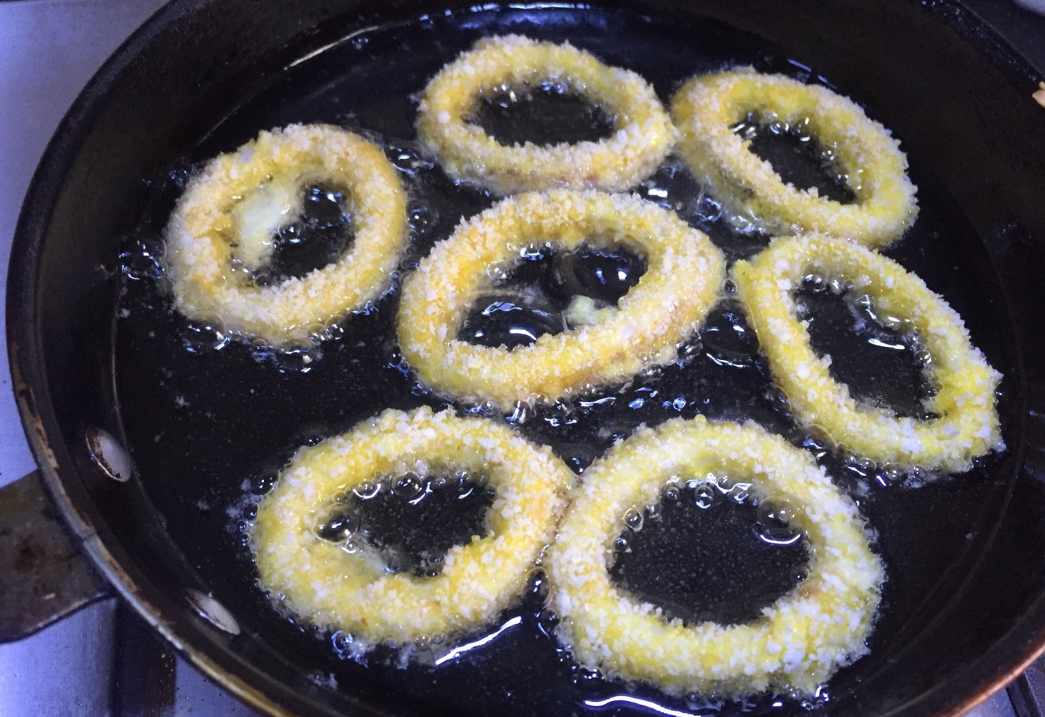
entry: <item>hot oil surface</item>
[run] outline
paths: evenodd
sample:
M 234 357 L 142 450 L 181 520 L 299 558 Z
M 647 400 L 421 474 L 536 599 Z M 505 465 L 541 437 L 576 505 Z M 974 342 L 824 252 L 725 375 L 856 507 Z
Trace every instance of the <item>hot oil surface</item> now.
M 935 391 L 929 379 L 929 355 L 913 332 L 904 332 L 885 325 L 877 315 L 873 301 L 868 296 L 857 296 L 855 291 L 847 287 L 831 287 L 830 283 L 821 279 L 807 282 L 796 293 L 798 317 L 806 322 L 812 348 L 818 355 L 831 357 L 830 372 L 835 380 L 848 385 L 854 398 L 864 404 L 893 411 L 898 415 L 927 419 L 931 416 L 925 404 Z
M 482 96 L 477 104 L 474 117 L 470 120 L 499 142 L 506 145 L 532 143 L 545 146 L 563 143 L 594 142 L 609 136 L 613 127 L 613 117 L 599 105 L 591 101 L 565 83 L 542 82 L 533 87 L 519 88 L 505 88 Z
M 264 265 L 254 272 L 254 282 L 262 286 L 277 285 L 288 278 L 302 277 L 335 261 L 350 248 L 353 237 L 350 214 L 346 207 L 347 195 L 339 190 L 310 185 L 304 189 L 303 211 L 300 218 L 280 230 L 274 238 L 272 255 Z
M 476 344 L 511 349 L 532 344 L 543 334 L 555 335 L 592 322 L 594 313 L 601 309 L 616 306 L 647 270 L 645 259 L 630 249 L 613 245 L 595 246 L 585 243 L 573 250 L 556 250 L 547 245 L 530 247 L 521 252 L 521 261 L 501 278 L 494 281 L 489 292 L 474 303 L 463 322 L 457 338 Z M 571 309 L 571 304 L 578 298 L 590 299 L 590 311 Z
M 384 480 L 366 483 L 347 494 L 336 496 L 334 503 L 322 511 L 315 530 L 318 537 L 338 544 L 350 554 L 360 551 L 365 543 L 378 551 L 388 572 L 409 572 L 418 577 L 431 577 L 441 573 L 445 555 L 454 546 L 467 544 L 488 534 L 485 516 L 493 501 L 495 493 L 482 476 L 473 476 L 463 473 L 450 476 L 423 477 L 412 472 Z
M 544 610 L 542 577 L 490 627 L 433 647 L 429 658 L 402 666 L 401 653 L 380 647 L 363 662 L 351 657 L 343 636 L 324 635 L 279 614 L 255 583 L 256 575 L 240 529 L 296 447 L 346 430 L 384 409 L 451 405 L 418 385 L 396 350 L 394 332 L 398 283 L 371 307 L 347 318 L 316 346 L 290 352 L 249 345 L 174 314 L 157 265 L 161 231 L 189 170 L 219 152 L 231 151 L 261 130 L 294 122 L 330 122 L 368 134 L 383 145 L 410 191 L 411 242 L 401 266 L 406 272 L 460 221 L 491 205 L 496 199 L 472 187 L 453 185 L 415 145 L 415 99 L 432 74 L 480 37 L 511 32 L 572 43 L 648 78 L 664 101 L 689 76 L 740 64 L 799 76 L 785 54 L 748 35 L 709 22 L 690 26 L 614 12 L 547 9 L 473 13 L 375 29 L 327 50 L 260 87 L 256 98 L 223 120 L 165 179 L 157 180 L 155 201 L 124 258 L 126 276 L 116 333 L 117 386 L 121 411 L 147 491 L 166 520 L 168 532 L 205 583 L 244 625 L 303 674 L 333 675 L 342 690 L 411 715 L 648 714 L 641 700 L 675 712 L 706 714 L 708 700 L 671 698 L 646 685 L 628 685 L 576 669 L 551 636 L 555 618 Z M 458 410 L 511 422 L 530 439 L 548 444 L 578 473 L 616 442 L 642 425 L 701 414 L 715 419 L 755 421 L 812 452 L 858 502 L 874 528 L 889 577 L 870 655 L 836 675 L 829 686 L 831 700 L 814 708 L 845 715 L 849 691 L 920 634 L 927 613 L 949 598 L 991 524 L 999 486 L 987 469 L 911 491 L 875 466 L 832 453 L 793 425 L 738 303 L 728 291 L 698 334 L 680 348 L 676 361 L 621 385 L 604 387 L 574 402 L 518 412 L 510 417 L 471 407 Z M 923 213 L 894 254 L 965 314 L 987 293 L 977 239 L 949 198 L 933 192 L 932 176 L 916 176 Z M 681 164 L 671 159 L 634 191 L 706 231 L 732 260 L 759 252 L 768 239 L 754 231 L 740 233 Z M 796 699 L 765 697 L 714 705 L 716 714 L 788 714 L 811 709 Z M 1004 342 L 1001 320 L 971 325 L 974 341 L 989 354 Z M 944 234 L 952 255 L 935 250 Z M 635 589 L 657 580 L 634 575 Z M 770 598 L 748 592 L 749 605 Z
M 772 165 L 783 181 L 801 190 L 816 189 L 820 196 L 845 204 L 854 203 L 856 195 L 849 183 L 849 178 L 837 164 L 834 148 L 823 146 L 804 122 L 787 123 L 778 119 L 763 118 L 756 113 L 749 113 L 744 120 L 733 127 L 733 131 L 749 144 L 749 150 Z
M 625 530 L 616 542 L 615 559 L 610 569 L 611 578 L 624 590 L 663 609 L 666 616 L 692 625 L 707 621 L 730 625 L 754 622 L 761 614 L 761 609 L 790 592 L 806 575 L 809 555 L 800 532 L 790 526 L 785 514 L 768 503 L 761 503 L 744 484 L 728 485 L 696 481 L 692 486 L 673 487 L 664 492 L 659 503 L 625 517 Z

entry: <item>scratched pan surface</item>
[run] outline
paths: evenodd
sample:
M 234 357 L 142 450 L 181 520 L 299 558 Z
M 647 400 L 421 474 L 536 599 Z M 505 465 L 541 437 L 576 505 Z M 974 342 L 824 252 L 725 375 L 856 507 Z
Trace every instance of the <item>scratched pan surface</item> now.
M 12 363 L 30 387 L 21 397 L 40 420 L 34 442 L 52 488 L 90 556 L 165 636 L 229 688 L 272 712 L 319 714 L 620 714 L 946 714 L 962 709 L 1033 657 L 1045 634 L 1045 547 L 1040 425 L 1042 358 L 1034 348 L 1045 324 L 1038 288 L 1045 228 L 1045 111 L 1033 104 L 1031 73 L 955 5 L 841 2 L 813 9 L 802 3 L 613 3 L 590 8 L 433 6 L 421 3 L 292 3 L 279 9 L 228 3 L 174 3 L 130 42 L 85 92 L 48 151 L 19 226 L 9 299 Z M 412 234 L 405 269 L 458 222 L 494 201 L 475 189 L 454 186 L 416 150 L 413 128 L 417 93 L 440 66 L 482 36 L 508 32 L 572 42 L 648 78 L 664 100 L 690 75 L 741 64 L 829 84 L 861 103 L 904 142 L 922 208 L 918 222 L 890 254 L 923 278 L 965 317 L 975 342 L 1004 376 L 1000 407 L 1008 450 L 966 474 L 916 488 L 883 480 L 828 453 L 822 459 L 872 523 L 889 576 L 869 655 L 838 674 L 812 703 L 778 695 L 743 701 L 668 698 L 655 690 L 577 672 L 557 653 L 537 583 L 490 628 L 443 650 L 437 664 L 396 665 L 396 655 L 380 650 L 365 663 L 346 655 L 345 640 L 295 625 L 272 610 L 257 586 L 238 525 L 249 515 L 249 503 L 298 444 L 347 428 L 386 407 L 444 406 L 401 369 L 392 337 L 395 292 L 308 354 L 279 354 L 229 341 L 172 313 L 150 257 L 185 177 L 206 158 L 234 148 L 263 129 L 300 121 L 328 121 L 367 133 L 386 147 L 410 189 Z M 633 385 L 609 387 L 566 416 L 552 408 L 533 415 L 518 430 L 552 447 L 579 469 L 634 426 L 675 416 L 750 417 L 802 444 L 804 440 L 774 399 L 760 358 L 727 300 L 676 365 Z M 795 556 L 763 555 L 721 536 L 729 517 L 691 535 L 703 560 L 735 560 L 741 567 L 712 579 L 681 579 L 666 590 L 714 616 L 714 593 L 790 582 Z M 699 186 L 671 160 L 638 191 L 709 232 L 732 259 L 758 250 L 760 239 L 734 235 L 700 199 Z M 121 437 L 132 448 L 141 476 L 125 486 L 102 479 L 84 450 L 83 433 L 98 425 Z M 232 638 L 199 619 L 184 597 L 187 587 L 212 592 L 238 619 L 242 632 Z M 649 550 L 664 572 L 676 564 L 670 547 Z M 636 567 L 628 578 L 640 592 L 652 576 Z

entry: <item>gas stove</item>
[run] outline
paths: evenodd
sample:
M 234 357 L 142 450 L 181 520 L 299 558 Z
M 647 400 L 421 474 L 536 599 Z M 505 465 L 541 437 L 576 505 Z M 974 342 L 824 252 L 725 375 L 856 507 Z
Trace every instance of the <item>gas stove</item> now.
M 20 642 L 0 645 L 0 716 L 13 717 L 60 715 L 95 717 L 136 717 L 144 715 L 178 715 L 250 717 L 256 714 L 169 651 L 131 611 L 110 597 Z M 165 0 L 10 0 L 0 3 L 0 98 L 0 137 L 4 138 L 0 155 L 0 284 L 5 283 L 11 244 L 21 202 L 36 165 L 60 118 L 93 73 L 127 36 L 163 4 Z M 966 0 L 967 4 L 1001 32 L 1040 69 L 1045 70 L 1045 19 L 1004 0 Z M 5 343 L 0 352 L 0 488 L 34 471 L 35 465 L 19 423 L 12 390 Z M 969 717 L 1043 717 L 1045 673 L 1039 663 L 1015 683 L 972 711 Z M 1039 0 L 1022 0 L 1030 8 Z

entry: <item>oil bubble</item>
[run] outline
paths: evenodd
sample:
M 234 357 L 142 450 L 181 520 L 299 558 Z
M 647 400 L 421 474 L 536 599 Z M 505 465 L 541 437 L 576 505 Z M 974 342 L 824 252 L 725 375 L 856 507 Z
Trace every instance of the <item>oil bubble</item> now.
M 382 487 L 380 483 L 366 481 L 353 488 L 353 495 L 358 499 L 366 501 L 375 498 L 380 494 Z
M 578 667 L 572 671 L 571 680 L 573 684 L 578 686 L 595 683 L 601 679 L 601 673 L 597 670 L 582 667 Z
M 560 621 L 560 619 L 556 613 L 547 609 L 543 609 L 537 615 L 537 626 L 540 632 L 549 637 L 554 637 L 554 632 Z
M 523 425 L 527 423 L 534 414 L 534 410 L 532 405 L 525 401 L 517 401 L 514 406 L 511 414 L 507 415 L 506 420 L 513 425 Z
M 547 597 L 549 590 L 549 582 L 542 570 L 536 570 L 530 578 L 529 592 L 543 602 Z
M 586 443 L 575 443 L 561 446 L 558 451 L 559 456 L 570 468 L 575 474 L 580 474 L 597 459 L 598 454 L 594 447 Z
M 801 533 L 793 524 L 795 513 L 794 507 L 786 501 L 772 501 L 766 500 L 761 503 L 756 510 L 755 534 L 761 541 L 774 545 L 790 545 L 801 539 Z
M 817 688 L 812 696 L 804 696 L 800 701 L 802 708 L 811 712 L 822 708 L 830 702 L 832 696 L 824 684 Z
M 510 274 L 512 266 L 510 262 L 504 261 L 494 261 L 489 263 L 486 269 L 486 273 L 488 277 L 495 282 L 501 282 L 506 281 Z
M 262 474 L 251 477 L 250 482 L 250 489 L 252 493 L 257 496 L 262 496 L 268 493 L 272 488 L 276 481 L 276 474 L 267 472 Z
M 694 358 L 703 354 L 704 350 L 702 342 L 698 339 L 693 339 L 682 346 L 679 351 L 679 363 L 684 365 Z
M 900 484 L 906 477 L 905 471 L 897 466 L 887 465 L 881 469 L 880 474 L 881 478 L 888 484 Z
M 690 692 L 684 698 L 687 709 L 696 712 L 705 713 L 716 713 L 722 710 L 724 704 L 722 700 L 715 695 L 705 695 L 698 692 Z
M 824 437 L 826 434 L 821 427 L 815 425 L 810 428 L 811 432 L 803 438 L 801 444 L 802 448 L 812 453 L 817 460 L 823 459 L 830 451 L 828 447 L 828 443 Z
M 343 542 L 355 533 L 358 527 L 358 521 L 349 509 L 339 504 L 334 504 L 321 511 L 315 527 L 315 533 L 321 539 L 332 542 Z
M 182 346 L 188 353 L 199 354 L 204 354 L 210 351 L 220 351 L 229 345 L 230 337 L 219 328 L 207 325 L 193 324 L 188 325 L 182 335 Z
M 754 332 L 748 325 L 741 309 L 737 305 L 730 303 L 725 308 L 721 308 L 712 313 L 701 330 L 700 335 L 704 349 L 710 359 L 719 365 L 743 368 L 752 365 L 759 348 L 759 344 Z
M 711 485 L 704 483 L 695 488 L 694 493 L 694 501 L 697 507 L 704 509 L 708 509 L 714 504 L 716 491 Z
M 346 632 L 340 630 L 333 633 L 331 639 L 334 649 L 339 653 L 340 653 L 350 650 L 355 641 L 353 636 Z
M 418 497 L 424 489 L 424 482 L 416 473 L 410 472 L 396 480 L 392 487 L 392 493 L 398 497 L 403 499 L 410 500 Z
M 801 284 L 803 291 L 813 294 L 823 294 L 829 289 L 827 279 L 821 274 L 811 273 L 802 277 Z
M 846 456 L 844 463 L 845 469 L 862 477 L 866 477 L 874 474 L 877 470 L 877 465 L 874 460 L 860 455 L 853 454 Z
M 727 495 L 734 502 L 740 504 L 744 504 L 752 500 L 751 483 L 734 483 L 722 482 L 722 487 L 723 493 Z
M 419 204 L 412 207 L 409 212 L 408 218 L 408 222 L 413 233 L 417 237 L 423 237 L 428 235 L 437 224 L 439 217 L 437 211 L 428 205 Z
M 387 151 L 388 158 L 395 168 L 408 175 L 413 176 L 417 175 L 421 170 L 429 170 L 434 168 L 434 163 L 421 157 L 417 152 L 410 148 L 399 146 L 390 146 Z

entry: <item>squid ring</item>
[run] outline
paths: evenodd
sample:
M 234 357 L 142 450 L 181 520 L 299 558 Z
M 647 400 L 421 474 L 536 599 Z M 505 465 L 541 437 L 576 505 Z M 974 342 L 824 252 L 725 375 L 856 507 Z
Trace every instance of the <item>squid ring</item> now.
M 585 667 L 602 669 L 624 678 L 650 682 L 673 694 L 716 692 L 725 695 L 755 694 L 771 687 L 810 693 L 840 667 L 867 653 L 864 643 L 877 608 L 884 571 L 880 560 L 870 549 L 864 523 L 854 503 L 836 488 L 810 455 L 753 424 L 710 423 L 701 415 L 692 420 L 674 419 L 654 429 L 642 428 L 589 468 L 560 525 L 558 537 L 547 558 L 551 606 L 560 618 L 558 637 Z M 802 531 L 811 553 L 807 579 L 770 605 L 752 622 L 728 626 L 708 621 L 692 624 L 666 617 L 660 608 L 640 601 L 615 585 L 608 573 L 615 539 L 624 531 L 627 511 L 659 502 L 663 488 L 687 477 L 702 478 L 712 473 L 752 482 L 760 498 L 794 506 L 793 527 Z
M 573 475 L 547 448 L 529 443 L 505 425 L 482 419 L 456 417 L 450 410 L 437 413 L 423 407 L 410 413 L 390 410 L 347 433 L 301 449 L 260 504 L 250 537 L 262 586 L 281 599 L 283 606 L 317 626 L 342 629 L 369 640 L 402 643 L 464 630 L 490 620 L 520 592 L 544 546 L 551 541 Z M 389 573 L 374 550 L 365 548 L 354 554 L 315 534 L 317 515 L 334 502 L 337 494 L 414 469 L 421 460 L 431 472 L 465 470 L 482 474 L 497 492 L 486 517 L 488 533 L 447 551 L 442 572 L 433 577 L 417 577 L 407 572 Z
M 650 365 L 674 361 L 677 345 L 698 328 L 717 298 L 725 277 L 724 257 L 703 233 L 690 227 L 672 213 L 634 197 L 588 192 L 559 191 L 524 194 L 505 200 L 458 226 L 449 238 L 439 243 L 404 282 L 397 327 L 401 351 L 423 382 L 448 394 L 509 408 L 519 401 L 552 401 L 601 384 L 631 377 Z M 646 259 L 648 270 L 617 305 L 594 324 L 553 335 L 541 335 L 535 343 L 510 349 L 474 345 L 457 338 L 469 305 L 491 285 L 491 267 L 509 265 L 526 248 L 543 242 L 557 249 L 574 249 L 585 243 L 617 242 L 640 253 Z
M 780 75 L 764 75 L 748 69 L 696 77 L 687 82 L 673 98 L 672 116 L 680 132 L 679 152 L 696 176 L 708 178 L 711 190 L 735 215 L 744 215 L 772 233 L 795 233 L 813 231 L 852 239 L 871 247 L 884 246 L 900 236 L 917 215 L 915 188 L 906 175 L 907 160 L 886 128 L 871 120 L 856 103 L 821 86 L 807 85 Z M 855 203 L 842 203 L 820 196 L 815 188 L 802 190 L 784 182 L 769 162 L 759 158 L 731 128 L 750 112 L 757 112 L 765 121 L 780 120 L 788 124 L 806 123 L 822 145 L 836 152 L 836 160 L 855 195 Z
M 916 275 L 906 272 L 899 264 L 869 249 L 838 239 L 815 235 L 776 239 L 750 262 L 739 261 L 732 269 L 740 297 L 768 360 L 775 380 L 787 396 L 798 421 L 805 426 L 819 426 L 831 442 L 879 462 L 951 472 L 967 471 L 973 458 L 1003 447 L 994 392 L 1001 377 L 973 345 L 960 316 Z M 887 410 L 857 405 L 846 386 L 831 378 L 828 361 L 814 353 L 806 327 L 797 318 L 793 292 L 808 274 L 847 281 L 871 297 L 882 314 L 901 317 L 917 334 L 931 356 L 930 379 L 938 391 L 926 405 L 936 417 L 928 421 L 898 416 Z
M 501 195 L 559 187 L 623 191 L 652 174 L 673 146 L 676 130 L 651 86 L 636 73 L 604 64 L 590 54 L 568 45 L 539 42 L 520 36 L 512 35 L 480 40 L 473 49 L 446 66 L 429 82 L 421 102 L 417 126 L 421 142 L 438 157 L 446 173 L 456 180 L 472 180 Z M 613 118 L 612 136 L 597 142 L 588 141 L 541 146 L 531 142 L 507 147 L 469 121 L 480 95 L 503 87 L 532 87 L 544 81 L 564 82 L 596 104 L 604 106 Z
M 192 319 L 214 323 L 225 330 L 255 337 L 275 345 L 305 345 L 312 335 L 378 296 L 387 287 L 407 237 L 406 194 L 391 164 L 380 149 L 363 138 L 337 127 L 322 125 L 293 125 L 261 134 L 235 152 L 216 156 L 190 184 L 177 204 L 167 229 L 166 263 L 178 310 Z M 352 245 L 338 260 L 303 277 L 288 278 L 277 286 L 262 287 L 253 283 L 247 270 L 257 269 L 272 252 L 271 235 L 300 215 L 304 187 L 313 182 L 328 183 L 348 193 L 354 236 Z

